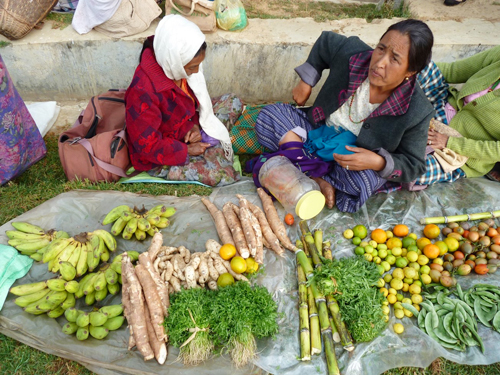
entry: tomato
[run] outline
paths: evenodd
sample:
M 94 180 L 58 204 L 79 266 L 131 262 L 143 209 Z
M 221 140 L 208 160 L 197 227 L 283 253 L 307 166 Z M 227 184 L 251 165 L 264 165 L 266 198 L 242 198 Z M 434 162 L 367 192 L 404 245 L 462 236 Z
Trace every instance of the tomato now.
M 294 223 L 294 216 L 292 214 L 288 213 L 288 215 L 287 213 L 284 220 L 287 225 L 293 225 Z

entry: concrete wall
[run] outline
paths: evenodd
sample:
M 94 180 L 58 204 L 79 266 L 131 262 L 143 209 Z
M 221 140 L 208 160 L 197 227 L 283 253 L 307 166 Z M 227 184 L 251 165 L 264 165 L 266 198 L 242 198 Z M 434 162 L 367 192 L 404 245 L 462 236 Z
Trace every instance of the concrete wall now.
M 208 49 L 204 69 L 211 95 L 215 96 L 230 92 L 235 93 L 248 103 L 291 99 L 291 91 L 298 78 L 293 69 L 305 61 L 312 45 L 323 30 L 331 30 L 350 36 L 358 36 L 373 47 L 383 33 L 395 20 L 379 20 L 368 24 L 365 20 L 355 19 L 318 23 L 310 19 L 276 20 L 262 20 L 252 19 L 245 31 L 233 33 L 220 31 L 207 36 Z M 127 88 L 138 62 L 138 55 L 145 37 L 154 33 L 155 24 L 142 34 L 122 39 L 112 39 L 93 31 L 85 35 L 79 35 L 70 27 L 63 29 L 52 29 L 50 21 L 46 23 L 42 30 L 34 30 L 24 38 L 0 49 L 1 54 L 18 89 L 24 99 L 36 101 L 53 100 L 84 99 L 111 88 Z M 500 43 L 500 34 L 491 31 L 500 29 L 500 24 L 481 20 L 468 20 L 463 22 L 447 21 L 430 21 L 429 25 L 435 34 L 434 61 L 450 61 L 469 56 Z

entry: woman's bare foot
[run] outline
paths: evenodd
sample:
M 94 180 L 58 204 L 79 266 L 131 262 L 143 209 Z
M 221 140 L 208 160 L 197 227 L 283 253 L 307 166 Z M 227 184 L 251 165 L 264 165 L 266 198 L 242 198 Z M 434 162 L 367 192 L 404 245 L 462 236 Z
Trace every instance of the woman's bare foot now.
M 322 178 L 316 177 L 312 177 L 313 180 L 318 183 L 318 184 L 323 195 L 325 196 L 326 200 L 326 206 L 330 209 L 334 207 L 335 203 L 335 188 L 329 183 Z

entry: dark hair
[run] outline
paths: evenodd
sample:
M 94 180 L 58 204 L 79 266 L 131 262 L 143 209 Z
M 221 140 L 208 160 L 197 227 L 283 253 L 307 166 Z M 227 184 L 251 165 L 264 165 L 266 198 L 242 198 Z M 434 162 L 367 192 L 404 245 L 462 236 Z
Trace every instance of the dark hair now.
M 142 50 L 141 50 L 140 54 L 139 63 L 142 59 L 142 57 L 145 50 L 149 48 L 153 49 L 153 44 L 154 36 L 147 37 L 143 44 Z M 207 46 L 206 42 L 203 42 L 203 43 L 200 48 L 197 52 L 194 57 L 197 57 L 201 52 L 206 50 Z
M 382 35 L 381 39 L 390 31 L 397 31 L 403 35 L 407 35 L 410 40 L 410 47 L 408 59 L 409 64 L 408 69 L 409 72 L 419 72 L 431 61 L 433 41 L 433 34 L 429 27 L 423 21 L 412 19 L 407 19 L 394 24 L 389 27 L 386 32 Z

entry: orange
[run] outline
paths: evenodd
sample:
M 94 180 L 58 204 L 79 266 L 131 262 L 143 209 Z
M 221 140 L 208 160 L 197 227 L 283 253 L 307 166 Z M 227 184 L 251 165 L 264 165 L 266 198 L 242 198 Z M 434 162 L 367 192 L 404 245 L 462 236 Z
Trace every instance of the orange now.
M 438 237 L 441 231 L 439 227 L 437 225 L 433 224 L 427 224 L 424 228 L 423 232 L 425 237 L 429 238 L 430 239 L 434 239 Z
M 231 259 L 230 266 L 231 264 L 231 269 L 236 273 L 240 274 L 245 272 L 247 269 L 247 264 L 244 258 L 243 258 L 239 256 L 235 256 Z
M 424 237 L 420 237 L 416 242 L 416 246 L 417 244 L 418 249 L 422 250 L 426 245 L 431 244 L 431 242 L 428 238 Z
M 399 238 L 395 237 L 393 237 L 388 239 L 386 244 L 388 249 L 391 250 L 394 248 L 401 248 L 402 246 L 402 242 Z
M 236 255 L 237 252 L 235 246 L 231 244 L 225 244 L 220 248 L 219 253 L 219 254 L 224 260 L 228 260 L 232 258 Z
M 399 224 L 395 226 L 393 230 L 394 235 L 398 237 L 404 237 L 408 235 L 409 231 L 409 227 L 403 224 Z
M 371 232 L 371 239 L 375 241 L 379 244 L 384 244 L 387 239 L 387 235 L 385 231 L 383 229 L 377 228 Z
M 426 256 L 430 259 L 434 259 L 436 258 L 440 255 L 440 251 L 441 251 L 439 247 L 433 244 L 428 244 L 423 248 L 423 252 L 425 256 Z

